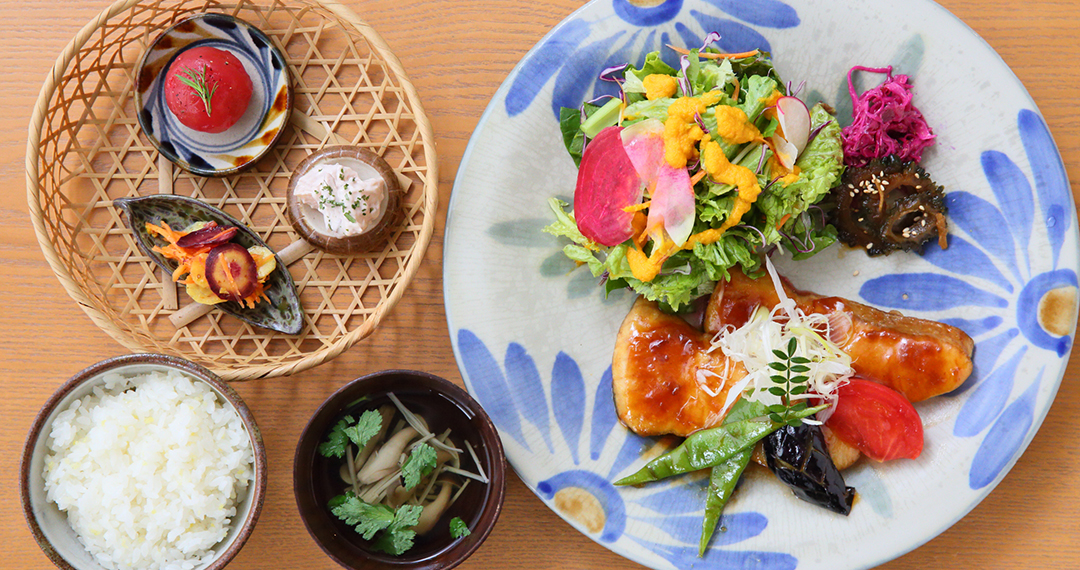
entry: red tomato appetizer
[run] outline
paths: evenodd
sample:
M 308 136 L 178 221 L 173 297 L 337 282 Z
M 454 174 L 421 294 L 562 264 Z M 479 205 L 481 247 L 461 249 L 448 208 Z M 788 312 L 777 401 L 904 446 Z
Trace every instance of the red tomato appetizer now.
M 165 98 L 169 108 L 182 124 L 197 131 L 209 133 L 220 133 L 234 125 L 245 113 L 252 95 L 252 82 L 239 59 L 230 52 L 207 46 L 190 48 L 178 55 L 168 69 L 164 88 Z
M 855 447 L 873 460 L 886 461 L 899 458 L 918 458 L 923 448 L 923 429 L 920 417 L 910 402 L 898 392 L 884 385 L 853 376 L 847 384 L 840 386 L 837 391 L 838 399 L 835 410 L 825 423 L 843 441 Z

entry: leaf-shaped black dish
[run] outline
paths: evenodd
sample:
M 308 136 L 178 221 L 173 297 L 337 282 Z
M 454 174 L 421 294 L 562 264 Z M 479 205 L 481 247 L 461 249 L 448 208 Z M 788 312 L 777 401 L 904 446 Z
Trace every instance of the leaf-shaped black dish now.
M 120 198 L 113 200 L 113 204 L 124 211 L 129 227 L 133 232 L 140 250 L 158 265 L 170 273 L 176 269 L 177 263 L 152 250 L 153 245 L 165 246 L 166 242 L 149 234 L 145 228 L 147 222 L 157 225 L 163 221 L 175 229 L 180 229 L 198 221 L 213 221 L 224 227 L 234 226 L 240 230 L 232 240 L 244 247 L 261 246 L 271 250 L 254 232 L 224 212 L 193 198 L 174 195 L 156 195 L 134 198 Z M 303 328 L 303 312 L 295 285 L 287 268 L 275 251 L 277 268 L 267 277 L 265 293 L 269 300 L 258 303 L 254 308 L 247 308 L 234 301 L 227 301 L 214 306 L 252 325 L 289 334 L 298 334 Z

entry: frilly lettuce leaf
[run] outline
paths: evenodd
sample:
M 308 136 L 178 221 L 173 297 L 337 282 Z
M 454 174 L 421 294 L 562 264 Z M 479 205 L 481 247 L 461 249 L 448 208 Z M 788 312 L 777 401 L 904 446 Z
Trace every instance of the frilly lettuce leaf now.
M 773 91 L 782 91 L 782 86 L 775 80 L 769 77 L 761 76 L 749 76 L 742 87 L 746 93 L 740 97 L 743 101 L 738 107 L 752 120 L 756 120 L 764 109 L 766 105 L 765 101 L 772 95 Z
M 718 61 L 713 59 L 700 59 L 698 50 L 691 50 L 687 56 L 687 65 L 686 75 L 693 89 L 695 95 L 716 89 L 725 89 L 735 76 L 730 60 L 724 59 Z
M 843 171 L 843 153 L 841 145 L 840 128 L 835 118 L 819 103 L 811 109 L 811 128 L 815 129 L 825 124 L 796 161 L 801 174 L 797 180 L 786 186 L 780 183 L 773 184 L 767 192 L 763 192 L 756 204 L 757 209 L 765 215 L 765 222 L 761 228 L 770 244 L 779 242 L 782 236 L 777 229 L 785 215 L 789 216 L 783 228 L 790 234 L 798 233 L 803 236 L 807 230 L 807 220 L 796 220 L 797 216 L 822 199 L 838 182 Z M 801 221 L 802 227 L 795 227 Z
M 639 101 L 645 100 L 645 90 L 642 82 L 648 75 L 655 74 L 676 75 L 677 71 L 663 61 L 660 56 L 660 51 L 648 53 L 643 63 L 639 69 L 632 66 L 628 66 L 624 73 L 624 79 L 631 84 L 634 88 L 633 90 L 624 90 L 627 104 L 632 104 Z
M 756 76 L 769 78 L 775 82 L 782 94 L 787 94 L 782 82 L 774 67 L 770 53 L 766 51 L 761 51 L 749 57 L 734 59 L 730 60 L 733 70 L 736 75 L 741 77 L 748 76 L 752 77 Z
M 553 197 L 548 200 L 549 206 L 556 217 L 556 221 L 544 227 L 542 231 L 557 237 L 568 237 L 572 242 L 592 251 L 600 251 L 603 247 L 585 237 L 578 228 L 573 213 L 565 210 L 570 204 L 558 198 Z
M 549 198 L 549 205 L 557 220 L 542 229 L 545 233 L 569 239 L 574 243 L 564 246 L 563 251 L 566 256 L 577 263 L 588 266 L 593 276 L 598 277 L 607 272 L 609 279 L 619 279 L 632 275 L 625 253 L 628 245 L 624 243 L 608 249 L 586 238 L 578 228 L 572 212 L 567 212 L 568 203 L 557 198 Z
M 628 125 L 648 119 L 656 119 L 662 122 L 666 121 L 668 117 L 668 110 L 670 106 L 675 100 L 674 98 L 659 98 L 661 99 L 647 100 L 643 99 L 637 102 L 630 104 L 625 108 L 623 113 L 624 119 L 623 125 Z

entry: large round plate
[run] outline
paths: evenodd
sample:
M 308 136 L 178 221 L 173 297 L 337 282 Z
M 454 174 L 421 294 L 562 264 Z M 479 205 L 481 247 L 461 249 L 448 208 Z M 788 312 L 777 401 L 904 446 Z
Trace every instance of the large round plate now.
M 467 385 L 502 431 L 508 457 L 523 480 L 542 500 L 582 532 L 613 551 L 653 568 L 864 568 L 882 563 L 927 542 L 967 513 L 1003 478 L 1033 437 L 1057 391 L 1071 346 L 1076 321 L 1078 248 L 1075 210 L 1062 162 L 1046 126 L 1028 93 L 998 56 L 964 24 L 930 1 L 845 0 L 827 6 L 808 0 L 670 0 L 654 7 L 636 7 L 625 0 L 592 2 L 558 25 L 521 61 L 495 95 L 474 134 L 458 172 L 448 222 L 444 277 L 447 313 L 455 354 Z M 597 72 L 621 61 L 639 63 L 644 54 L 668 43 L 697 46 L 712 29 L 721 32 L 720 50 L 770 49 L 783 79 L 806 83 L 805 97 L 835 104 L 842 118 L 850 113 L 845 74 L 853 65 L 888 66 L 913 76 L 917 102 L 938 134 L 937 146 L 924 156 L 924 166 L 948 189 L 952 235 L 948 249 L 870 259 L 860 252 L 832 248 L 807 261 L 778 265 L 798 286 L 961 326 L 976 340 L 975 373 L 958 391 L 918 406 L 926 426 L 926 447 L 921 458 L 879 465 L 863 460 L 845 474 L 862 497 L 848 518 L 797 501 L 771 477 L 749 477 L 726 509 L 724 527 L 703 561 L 696 558 L 705 479 L 617 489 L 609 482 L 641 466 L 641 452 L 656 441 L 632 435 L 617 422 L 611 401 L 610 360 L 616 332 L 633 299 L 627 292 L 605 298 L 592 277 L 560 256 L 561 243 L 539 230 L 551 220 L 547 198 L 572 196 L 576 170 L 562 147 L 556 112 L 559 106 L 574 107 L 598 94 Z

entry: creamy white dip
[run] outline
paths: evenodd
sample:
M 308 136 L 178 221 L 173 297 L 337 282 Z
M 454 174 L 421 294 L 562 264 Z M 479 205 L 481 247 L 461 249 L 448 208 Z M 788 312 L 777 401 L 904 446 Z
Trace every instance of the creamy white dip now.
M 332 237 L 343 238 L 362 234 L 377 225 L 383 216 L 388 198 L 385 181 L 379 176 L 363 178 L 352 168 L 340 164 L 326 163 L 312 168 L 297 181 L 293 191 L 298 203 L 304 207 L 305 214 L 321 216 L 322 224 L 315 224 L 320 230 L 325 227 L 325 234 Z

